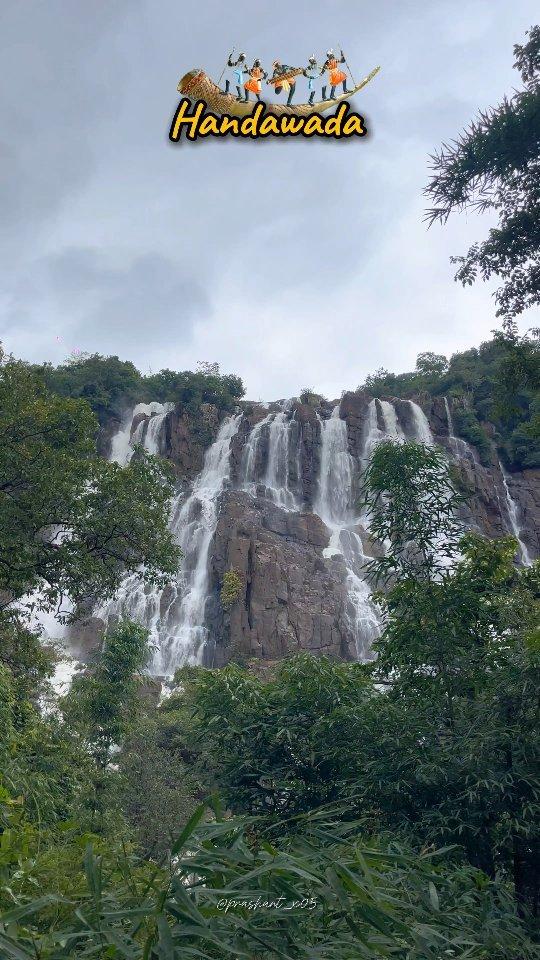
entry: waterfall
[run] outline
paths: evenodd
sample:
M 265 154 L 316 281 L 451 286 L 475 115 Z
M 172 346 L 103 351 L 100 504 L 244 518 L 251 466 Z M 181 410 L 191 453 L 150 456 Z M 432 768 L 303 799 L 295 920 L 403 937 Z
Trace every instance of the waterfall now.
M 296 510 L 299 506 L 297 498 L 291 489 L 289 472 L 290 458 L 291 429 L 293 422 L 288 415 L 289 410 L 285 409 L 277 413 L 271 413 L 253 427 L 244 447 L 240 474 L 242 488 L 254 494 L 258 482 L 266 487 L 266 494 L 274 503 L 287 510 Z M 266 471 L 262 479 L 258 475 L 258 457 L 260 446 L 267 435 L 268 451 Z M 299 460 L 299 444 L 296 456 L 297 472 Z
M 137 404 L 123 419 L 118 430 L 111 440 L 110 460 L 124 467 L 132 460 L 136 444 L 141 443 L 149 454 L 156 455 L 160 453 L 161 434 L 166 415 L 175 407 L 173 403 L 150 402 Z M 23 610 L 31 610 L 30 625 L 32 629 L 39 630 L 44 641 L 56 640 L 64 644 L 67 640 L 66 626 L 59 618 L 59 612 L 39 610 L 39 606 L 42 599 L 42 592 L 38 590 L 30 596 L 23 598 L 20 605 Z M 70 601 L 63 600 L 61 615 L 66 616 L 72 612 L 73 606 Z M 144 416 L 133 430 L 133 423 L 140 415 Z M 58 669 L 60 675 L 65 667 L 62 662 Z
M 394 405 L 388 401 L 380 400 L 379 402 L 382 413 L 385 428 L 384 435 L 387 439 L 395 439 L 401 441 L 405 439 L 404 433 L 399 424 L 396 411 Z
M 258 422 L 252 429 L 247 439 L 242 452 L 242 457 L 240 473 L 242 487 L 253 494 L 255 491 L 257 480 L 257 463 L 259 450 L 266 425 L 272 420 L 272 414 L 270 414 Z
M 505 492 L 508 518 L 510 523 L 511 532 L 518 542 L 522 561 L 525 566 L 530 566 L 533 562 L 529 552 L 521 536 L 520 518 L 518 505 L 512 496 L 509 484 L 509 475 L 504 469 L 502 464 L 499 460 L 499 466 L 503 482 Z
M 455 435 L 454 425 L 449 402 L 445 395 L 444 401 L 448 427 L 448 437 L 451 450 L 455 457 L 459 459 L 468 459 L 477 462 L 476 456 L 474 451 L 466 441 Z
M 412 401 L 408 401 L 413 415 L 413 419 L 415 434 L 415 439 L 420 443 L 422 443 L 428 446 L 433 446 L 434 442 L 428 419 L 420 406 Z
M 313 511 L 320 516 L 330 532 L 329 546 L 322 553 L 329 558 L 338 554 L 343 558 L 347 572 L 346 587 L 348 600 L 347 617 L 356 642 L 358 660 L 368 659 L 371 645 L 380 633 L 378 618 L 370 596 L 370 590 L 363 573 L 367 558 L 364 552 L 362 540 L 355 529 L 359 522 L 353 511 L 354 497 L 355 464 L 348 450 L 347 424 L 341 419 L 338 404 L 327 421 L 320 420 L 321 432 L 321 461 L 318 494 Z
M 338 404 L 334 409 L 330 418 L 326 421 L 320 420 L 321 436 L 321 459 L 318 494 L 315 506 L 315 511 L 330 529 L 343 523 L 349 516 L 352 506 L 354 466 L 352 458 L 348 451 L 347 425 L 340 417 Z
M 269 427 L 268 454 L 268 462 L 264 483 L 272 500 L 277 504 L 287 510 L 294 510 L 297 506 L 296 499 L 289 486 L 289 455 L 291 422 L 285 411 L 280 411 L 272 420 Z
M 346 585 L 348 597 L 348 619 L 356 641 L 358 659 L 368 659 L 371 645 L 380 634 L 380 625 L 365 576 L 365 566 L 369 559 L 365 554 L 361 536 L 357 531 L 360 526 L 368 530 L 368 518 L 356 514 L 354 508 L 356 465 L 348 449 L 347 425 L 339 416 L 339 405 L 334 408 L 330 419 L 321 422 L 321 460 L 318 493 L 314 509 L 330 531 L 330 545 L 322 552 L 326 558 L 339 554 L 344 560 L 347 572 Z M 388 438 L 402 444 L 406 439 L 394 405 L 388 400 L 373 399 L 369 404 L 360 458 L 360 472 L 364 471 L 377 444 Z M 409 401 L 416 441 L 432 446 L 434 442 L 427 417 L 416 403 Z
M 165 419 L 168 413 L 174 409 L 174 403 L 165 403 L 163 407 L 162 411 L 156 412 L 149 419 L 146 432 L 144 439 L 144 445 L 147 452 L 152 455 L 158 455 L 162 452 L 161 445 L 162 433 Z
M 166 415 L 174 408 L 174 404 L 168 403 L 151 402 L 137 404 L 133 409 L 123 420 L 119 429 L 112 439 L 111 444 L 110 460 L 124 466 L 130 462 L 137 444 L 142 443 L 148 453 L 155 455 L 160 452 L 160 444 L 161 432 Z M 133 430 L 133 423 L 140 415 L 144 416 Z
M 185 499 L 180 493 L 173 503 L 170 525 L 176 542 L 182 550 L 182 557 L 176 581 L 162 589 L 143 582 L 134 575 L 126 577 L 115 599 L 94 614 L 107 622 L 112 617 L 125 616 L 137 621 L 149 630 L 149 642 L 153 649 L 150 672 L 159 675 L 171 674 L 182 663 L 200 663 L 207 638 L 205 623 L 205 610 L 208 591 L 208 560 L 210 545 L 218 522 L 218 500 L 230 475 L 230 454 L 231 442 L 238 429 L 241 418 L 238 414 L 224 421 L 214 442 L 206 452 L 203 469 L 195 481 L 190 495 Z
M 379 400 L 374 399 L 369 402 L 365 431 L 364 429 L 363 446 L 361 457 L 362 470 L 366 468 L 373 452 L 378 443 L 385 439 L 385 433 L 379 426 L 378 410 Z

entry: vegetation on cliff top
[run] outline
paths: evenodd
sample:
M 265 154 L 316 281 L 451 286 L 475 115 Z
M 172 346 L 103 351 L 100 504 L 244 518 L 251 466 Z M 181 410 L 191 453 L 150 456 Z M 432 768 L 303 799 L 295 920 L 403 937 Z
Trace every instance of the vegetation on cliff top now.
M 520 337 L 513 322 L 506 322 L 502 331 L 496 331 L 493 339 L 467 351 L 454 354 L 449 361 L 444 356 L 431 353 L 419 354 L 415 371 L 402 374 L 393 374 L 381 368 L 367 378 L 362 388 L 374 396 L 392 396 L 407 398 L 423 396 L 446 396 L 452 399 L 454 427 L 457 434 L 476 446 L 485 462 L 489 462 L 490 450 L 489 435 L 494 427 L 493 437 L 506 464 L 513 469 L 540 466 L 540 342 L 536 329 Z
M 72 356 L 62 365 L 43 364 L 34 368 L 49 389 L 63 397 L 80 398 L 85 399 L 103 425 L 112 415 L 118 417 L 129 407 L 137 403 L 153 401 L 183 403 L 191 412 L 197 412 L 202 403 L 210 403 L 225 411 L 231 410 L 244 394 L 244 389 L 241 379 L 234 375 L 221 375 L 218 364 L 200 363 L 196 371 L 177 372 L 165 369 L 153 374 L 143 375 L 130 361 L 122 361 L 116 356 L 104 357 L 98 354 Z

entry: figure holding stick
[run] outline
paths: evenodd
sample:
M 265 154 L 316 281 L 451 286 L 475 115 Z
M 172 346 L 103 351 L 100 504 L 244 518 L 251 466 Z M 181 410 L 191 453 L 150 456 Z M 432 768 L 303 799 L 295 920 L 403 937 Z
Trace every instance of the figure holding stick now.
M 347 75 L 341 70 L 339 65 L 346 62 L 342 51 L 339 59 L 335 56 L 334 52 L 331 48 L 327 53 L 325 62 L 321 70 L 321 75 L 328 71 L 331 90 L 329 99 L 326 95 L 327 86 L 323 85 L 322 96 L 322 100 L 336 99 L 335 91 L 339 84 L 343 84 L 343 93 L 347 93 Z
M 241 52 L 236 60 L 233 60 L 234 48 L 230 54 L 225 68 L 222 74 L 223 75 L 227 69 L 227 75 L 225 81 L 225 89 L 221 91 L 223 95 L 229 94 L 232 82 L 235 84 L 237 92 L 237 99 L 243 99 L 242 94 L 242 88 L 244 75 L 247 71 L 246 53 Z
M 357 85 L 349 65 L 345 57 L 345 63 L 353 84 L 354 89 Z M 340 48 L 344 57 L 343 52 L 343 51 L 341 46 L 340 44 Z

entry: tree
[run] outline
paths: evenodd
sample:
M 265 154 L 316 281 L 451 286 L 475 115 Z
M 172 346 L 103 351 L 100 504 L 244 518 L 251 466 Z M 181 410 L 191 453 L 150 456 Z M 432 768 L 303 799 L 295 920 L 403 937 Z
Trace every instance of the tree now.
M 97 424 L 85 401 L 63 398 L 50 393 L 28 365 L 6 358 L 0 365 L 0 593 L 2 607 L 34 591 L 41 591 L 35 602 L 45 609 L 60 605 L 66 596 L 76 603 L 111 596 L 126 571 L 136 572 L 147 580 L 163 582 L 176 572 L 179 554 L 167 525 L 169 504 L 173 489 L 170 472 L 156 458 L 138 456 L 127 469 L 97 457 L 94 440 Z
M 387 583 L 394 577 L 426 579 L 432 581 L 441 575 L 458 553 L 461 528 L 456 512 L 464 497 L 456 491 L 448 472 L 444 452 L 438 447 L 426 447 L 413 441 L 402 444 L 389 440 L 378 445 L 364 475 L 362 504 L 371 516 L 370 529 L 373 536 L 382 543 L 389 542 L 392 548 L 368 565 L 368 571 L 376 583 Z
M 519 417 L 524 393 L 530 397 L 540 392 L 540 331 L 535 329 L 522 336 L 518 334 L 517 323 L 507 320 L 503 325 L 503 330 L 495 332 L 495 340 L 501 351 L 501 357 L 498 366 L 494 411 L 495 415 L 507 422 Z
M 79 354 L 72 356 L 63 364 L 56 367 L 46 364 L 35 368 L 50 390 L 64 397 L 79 398 L 86 400 L 98 418 L 100 424 L 104 424 L 111 415 L 119 416 L 126 407 L 144 398 L 143 378 L 135 366 L 130 361 L 122 361 L 116 356 L 104 357 L 98 354 Z
M 8 960 L 82 960 L 98 957 L 126 960 L 193 960 L 197 958 L 259 960 L 281 957 L 296 960 L 317 956 L 321 960 L 348 960 L 415 957 L 419 960 L 466 956 L 472 960 L 532 960 L 537 954 L 502 885 L 487 881 L 477 871 L 445 863 L 432 850 L 415 854 L 401 844 L 365 843 L 358 838 L 358 823 L 339 824 L 328 809 L 298 819 L 296 836 L 269 840 L 262 822 L 253 818 L 224 818 L 214 802 L 207 823 L 202 822 L 207 812 L 202 804 L 176 837 L 168 870 L 163 863 L 152 868 L 113 838 L 106 846 L 93 836 L 82 857 L 72 857 L 77 844 L 64 844 L 63 853 L 70 869 L 69 887 L 62 876 L 63 898 L 54 893 L 37 896 L 48 878 L 38 859 L 28 857 L 37 847 L 31 836 L 26 851 L 13 843 L 14 830 L 8 831 L 3 850 L 11 859 L 12 900 L 0 889 L 0 950 Z
M 538 634 L 540 618 L 540 568 L 520 571 L 514 567 L 515 540 L 488 541 L 472 533 L 458 538 L 458 527 L 452 515 L 459 498 L 447 490 L 452 487 L 446 465 L 420 444 L 382 444 L 375 451 L 365 480 L 374 533 L 388 543 L 387 556 L 373 561 L 370 572 L 375 580 L 394 581 L 381 601 L 386 615 L 385 629 L 376 649 L 375 679 L 388 690 L 383 715 L 367 716 L 364 728 L 367 773 L 361 780 L 367 804 L 377 804 L 391 829 L 405 829 L 429 842 L 462 844 L 470 862 L 492 877 L 500 869 L 512 878 L 519 909 L 538 911 L 539 884 L 540 745 L 538 735 Z M 410 552 L 411 535 L 418 547 Z
M 451 145 L 445 145 L 432 158 L 433 177 L 425 191 L 434 205 L 427 213 L 429 223 L 446 222 L 452 212 L 471 208 L 480 212 L 491 211 L 498 217 L 498 226 L 491 229 L 486 240 L 471 247 L 466 255 L 451 258 L 460 265 L 455 277 L 465 285 L 471 284 L 480 276 L 484 281 L 496 275 L 502 282 L 495 294 L 498 315 L 511 318 L 540 302 L 540 25 L 528 31 L 528 43 L 514 46 L 515 65 L 525 86 L 495 108 L 481 113 L 478 119 Z
M 195 753 L 202 780 L 212 772 L 208 788 L 217 787 L 234 812 L 264 815 L 282 831 L 282 820 L 343 797 L 346 792 L 343 784 L 352 782 L 359 773 L 358 739 L 361 729 L 359 711 L 367 690 L 364 670 L 359 664 L 343 664 L 304 655 L 283 663 L 274 677 L 261 680 L 235 665 L 216 671 L 182 671 L 178 679 L 185 690 L 183 711 L 177 715 L 177 738 L 181 736 Z M 194 729 L 189 720 L 192 716 L 195 721 Z
M 448 359 L 443 355 L 439 355 L 432 352 L 425 352 L 418 355 L 416 363 L 416 371 L 425 378 L 429 380 L 438 380 L 448 370 Z
M 186 751 L 175 742 L 174 726 L 167 711 L 156 709 L 153 703 L 145 704 L 143 700 L 139 715 L 134 717 L 127 731 L 122 748 L 115 759 L 121 780 L 119 802 L 127 821 L 134 829 L 138 846 L 145 856 L 157 859 L 166 856 L 183 826 L 189 819 L 206 792 L 202 791 L 191 761 L 192 753 Z
M 95 665 L 74 679 L 69 692 L 63 700 L 63 709 L 68 720 L 83 736 L 100 766 L 106 767 L 110 760 L 113 748 L 121 744 L 136 714 L 139 701 L 140 674 L 148 659 L 148 631 L 129 621 L 123 621 L 105 635 L 102 647 Z
M 387 393 L 389 388 L 389 385 L 393 383 L 396 376 L 384 368 L 380 367 L 374 373 L 367 376 L 363 385 L 363 389 L 375 395 Z

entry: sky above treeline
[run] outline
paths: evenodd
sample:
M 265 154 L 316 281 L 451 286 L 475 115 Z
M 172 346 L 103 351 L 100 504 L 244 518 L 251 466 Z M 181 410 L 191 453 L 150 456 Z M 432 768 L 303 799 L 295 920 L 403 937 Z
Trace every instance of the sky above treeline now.
M 380 366 L 396 372 L 412 369 L 420 351 L 451 353 L 480 343 L 496 324 L 492 288 L 481 284 L 465 290 L 455 283 L 449 258 L 484 236 L 490 222 L 465 214 L 428 231 L 423 221 L 429 154 L 458 133 L 482 107 L 494 105 L 519 82 L 511 48 L 538 19 L 538 0 L 438 0 L 431 2 L 334 0 L 326 5 L 276 0 L 263 6 L 245 2 L 181 4 L 167 0 L 3 0 L 0 37 L 4 75 L 1 99 L 2 241 L 1 336 L 5 349 L 28 360 L 61 362 L 74 351 L 114 354 L 133 361 L 143 372 L 194 368 L 198 361 L 219 361 L 222 371 L 241 375 L 251 399 L 273 399 L 295 395 L 305 386 L 334 398 Z M 168 142 L 168 127 L 178 101 L 177 81 L 189 68 L 202 67 L 217 80 L 233 46 L 270 69 L 274 58 L 298 66 L 342 45 L 356 80 L 380 63 L 382 71 L 353 102 L 371 131 L 363 141 L 299 140 Z M 521 319 L 523 328 L 539 321 L 531 313 Z M 296 100 L 308 99 L 300 81 Z

